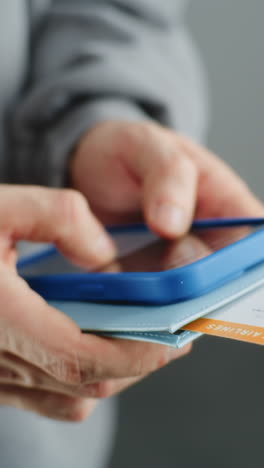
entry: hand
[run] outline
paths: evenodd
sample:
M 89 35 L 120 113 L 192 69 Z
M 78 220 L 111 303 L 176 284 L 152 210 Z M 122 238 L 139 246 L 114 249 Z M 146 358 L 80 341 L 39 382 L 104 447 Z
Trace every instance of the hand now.
M 264 216 L 264 205 L 253 196 L 246 185 L 236 173 L 215 155 L 181 135 L 153 123 L 105 122 L 97 125 L 83 136 L 71 160 L 70 170 L 72 185 L 83 193 L 88 200 L 93 213 L 104 223 L 130 222 L 137 221 L 143 216 L 150 228 L 163 237 L 174 238 L 183 234 L 188 230 L 193 218 L 235 216 Z
M 50 306 L 39 296 L 17 275 L 15 267 L 16 256 L 15 243 L 18 239 L 54 242 L 64 254 L 81 266 L 101 263 L 100 253 L 94 246 L 97 231 L 100 227 L 89 211 L 84 197 L 71 190 L 55 190 L 33 187 L 6 186 L 2 185 L 0 189 L 0 404 L 9 405 L 28 410 L 53 418 L 71 421 L 78 421 L 86 418 L 94 406 L 97 398 L 109 396 L 134 383 L 148 373 L 185 354 L 189 348 L 174 350 L 165 346 L 121 340 L 117 340 L 82 334 L 76 324 L 63 314 Z

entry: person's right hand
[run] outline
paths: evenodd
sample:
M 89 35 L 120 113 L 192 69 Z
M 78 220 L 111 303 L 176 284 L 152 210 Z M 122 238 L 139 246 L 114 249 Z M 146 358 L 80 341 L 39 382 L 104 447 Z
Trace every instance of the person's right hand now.
M 109 260 L 114 253 L 114 249 L 102 236 L 102 229 L 91 213 L 87 203 L 82 195 L 72 190 L 58 190 L 35 187 L 26 187 L 2 185 L 0 189 L 0 404 L 30 410 L 52 418 L 73 421 L 78 421 L 87 417 L 95 404 L 96 398 L 109 396 L 132 384 L 144 376 L 187 352 L 189 347 L 179 350 L 160 345 L 99 337 L 91 334 L 82 334 L 77 325 L 62 313 L 51 307 L 38 295 L 30 289 L 23 279 L 17 275 L 15 266 L 16 258 L 15 241 L 20 240 L 43 241 L 54 242 L 61 251 L 77 264 L 83 267 L 94 267 Z

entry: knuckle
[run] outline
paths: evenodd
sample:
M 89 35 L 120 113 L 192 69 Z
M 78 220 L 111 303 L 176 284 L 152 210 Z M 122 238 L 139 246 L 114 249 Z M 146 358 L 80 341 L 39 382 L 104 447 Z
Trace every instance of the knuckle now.
M 45 376 L 47 372 L 47 375 L 52 379 L 60 383 L 64 384 L 75 385 L 80 385 L 82 376 L 81 375 L 80 363 L 78 358 L 74 352 L 73 354 L 65 356 L 59 356 L 55 359 L 51 359 L 46 363 L 45 368 Z
M 119 143 L 121 148 L 123 148 L 123 152 L 126 153 L 129 151 L 132 152 L 137 152 L 141 150 L 145 146 L 147 141 L 152 141 L 155 134 L 156 128 L 157 127 L 155 124 L 147 122 L 142 122 L 138 123 L 133 123 L 129 125 L 125 124 L 119 127 Z
M 191 175 L 196 172 L 196 167 L 194 163 L 188 155 L 179 148 L 179 146 L 172 141 L 168 141 L 167 143 L 163 145 L 158 148 L 157 153 L 155 171 L 157 171 L 160 177 L 178 173 L 178 174 L 187 173 Z
M 196 167 L 194 163 L 190 157 L 184 152 L 179 149 L 178 149 L 172 153 L 170 163 L 172 167 L 175 167 L 178 172 L 182 173 L 195 174 L 196 172 Z
M 87 211 L 87 202 L 84 196 L 80 192 L 70 189 L 66 189 L 64 190 L 58 191 L 56 203 L 57 210 L 60 218 L 64 223 L 65 221 L 73 227 L 76 222 L 78 223 L 82 218 L 85 211 Z
M 27 364 L 18 356 L 14 355 L 8 351 L 1 351 L 0 356 L 0 363 L 1 361 L 0 369 L 0 380 L 5 380 L 12 381 L 16 384 L 20 385 L 27 388 L 33 388 L 35 384 L 34 367 L 28 363 Z
M 78 385 L 82 383 L 82 374 L 79 361 L 78 359 L 69 359 L 69 360 L 63 363 L 60 367 L 60 374 L 61 380 L 67 383 L 75 385 Z
M 86 383 L 88 382 L 92 382 L 96 381 L 103 376 L 103 366 L 93 357 L 94 358 L 83 363 L 80 366 L 79 377 L 79 381 L 80 385 L 88 384 Z
M 72 352 L 58 361 L 62 364 L 60 371 L 61 380 L 65 383 L 67 383 L 81 387 L 90 383 L 96 382 L 103 377 L 105 364 L 101 361 L 96 352 L 94 352 L 92 347 L 87 346 L 87 337 L 78 331 L 76 339 L 72 340 Z M 83 347 L 83 343 L 85 343 L 85 350 Z

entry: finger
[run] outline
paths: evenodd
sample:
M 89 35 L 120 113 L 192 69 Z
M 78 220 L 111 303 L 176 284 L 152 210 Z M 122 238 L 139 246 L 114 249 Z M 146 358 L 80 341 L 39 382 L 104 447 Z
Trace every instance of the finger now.
M 140 376 L 134 377 L 111 379 L 104 381 L 97 382 L 90 384 L 86 385 L 86 396 L 88 397 L 100 399 L 103 398 L 107 398 L 119 393 L 136 384 L 145 378 L 150 374 L 148 373 Z M 175 359 L 183 356 L 189 353 L 191 348 L 191 344 L 176 352 L 172 353 Z
M 246 184 L 227 164 L 212 153 L 194 142 L 183 136 L 178 136 L 177 140 L 181 148 L 193 161 L 197 167 L 199 174 L 199 183 L 196 217 L 253 216 L 260 217 L 264 215 L 264 206 L 262 202 L 253 195 Z
M 178 144 L 174 134 L 156 125 L 141 126 L 131 127 L 132 140 L 133 144 L 123 154 L 123 164 L 131 174 L 141 182 L 142 194 L 142 202 L 145 218 L 150 228 L 162 236 L 170 238 L 174 238 L 181 235 L 188 230 L 196 204 L 197 172 L 195 165 Z
M 89 334 L 82 334 L 76 324 L 63 314 L 49 305 L 39 296 L 29 289 L 21 278 L 14 279 L 13 274 L 10 282 L 6 274 L 0 289 L 3 311 L 0 322 L 0 326 L 5 332 L 0 334 L 0 347 L 4 350 L 21 358 L 42 370 L 59 382 L 69 385 L 80 386 L 101 380 L 116 378 L 139 376 L 154 371 L 171 360 L 184 354 L 185 350 L 175 350 L 162 345 L 117 339 L 111 339 Z M 17 302 L 17 297 L 19 297 L 19 308 Z
M 54 393 L 59 394 L 62 396 L 70 396 L 74 398 L 105 398 L 113 395 L 140 381 L 144 376 L 109 380 L 92 383 L 81 386 L 77 385 L 67 385 L 56 380 L 42 371 L 42 370 L 30 365 L 24 361 L 22 365 L 20 364 L 15 366 L 7 362 L 5 364 L 1 361 L 0 370 L 0 388 L 2 385 L 16 387 L 18 393 L 24 389 L 35 390 L 40 390 L 54 394 Z
M 105 398 L 115 394 L 138 382 L 148 374 L 135 377 L 112 379 L 102 380 L 97 382 L 80 385 L 71 385 L 64 382 L 60 382 L 38 368 L 16 356 L 2 351 L 0 358 L 0 384 L 15 386 L 18 388 L 27 388 L 35 390 L 43 390 L 54 393 L 59 393 L 62 395 L 74 397 Z M 169 350 L 169 360 L 178 358 L 187 354 L 190 350 L 190 345 L 180 350 Z M 164 363 L 160 363 L 160 367 L 164 365 Z
M 54 393 L 54 392 L 74 397 L 88 397 L 85 386 L 75 385 L 71 385 L 60 381 L 48 374 L 40 368 L 11 353 L 5 352 L 1 352 L 0 357 L 0 385 L 5 384 L 14 385 L 18 388 L 19 387 L 38 390 L 43 390 Z
M 146 176 L 144 183 L 143 203 L 144 207 L 145 218 L 150 228 L 158 234 L 164 237 L 173 238 L 182 235 L 188 230 L 191 223 L 196 204 L 197 172 L 194 165 L 190 159 L 186 157 L 183 153 L 175 152 L 166 158 L 158 160 L 151 170 Z
M 48 189 L 39 187 L 26 187 L 2 185 L 0 189 L 0 230 L 2 237 L 6 236 L 13 241 L 22 239 L 34 241 L 54 242 L 61 251 L 79 265 L 88 268 L 93 268 L 112 259 L 115 253 L 114 244 L 101 225 L 91 212 L 85 199 L 79 192 L 71 190 Z
M 69 384 L 60 381 L 55 378 L 36 366 L 28 362 L 13 354 L 6 352 L 0 352 L 0 385 L 6 385 L 15 386 L 17 390 L 25 388 L 32 390 L 42 390 L 51 393 L 58 393 L 65 396 L 78 397 L 92 397 L 90 385 Z
M 181 349 L 176 349 L 162 345 L 137 341 L 118 339 L 105 338 L 94 335 L 82 336 L 83 347 L 83 351 L 80 357 L 80 365 L 82 369 L 82 382 L 89 384 L 108 379 L 128 377 L 139 377 L 154 371 L 166 365 L 172 360 L 180 358 L 190 351 L 190 345 Z M 84 372 L 86 367 L 89 373 Z M 86 362 L 88 358 L 90 365 Z M 107 361 L 104 357 L 107 356 Z
M 88 417 L 96 406 L 96 399 L 91 399 L 75 398 L 41 390 L 33 390 L 10 385 L 6 385 L 0 384 L 0 405 L 11 406 L 20 409 L 31 411 L 46 417 L 63 421 L 76 422 L 82 421 Z
M 61 312 L 51 307 L 38 295 L 31 290 L 23 280 L 12 273 L 0 268 L 1 280 L 0 287 L 1 303 L 0 336 L 1 359 L 5 367 L 7 358 L 14 371 L 19 371 L 16 377 L 26 381 L 27 372 L 23 372 L 22 360 L 42 370 L 56 380 L 72 384 L 80 384 L 80 369 L 78 357 L 80 350 L 79 342 L 81 334 L 80 330 L 76 324 Z
M 117 394 L 136 384 L 145 378 L 148 374 L 138 377 L 133 377 L 108 380 L 98 382 L 89 384 L 87 384 L 86 389 L 86 393 L 87 397 L 99 399 L 108 398 Z

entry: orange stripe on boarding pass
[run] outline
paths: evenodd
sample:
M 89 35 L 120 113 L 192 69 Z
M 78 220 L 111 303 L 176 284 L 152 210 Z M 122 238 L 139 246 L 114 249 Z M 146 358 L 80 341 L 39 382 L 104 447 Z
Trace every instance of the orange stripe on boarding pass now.
M 196 332 L 200 332 L 205 334 L 238 340 L 257 344 L 264 345 L 264 328 L 260 327 L 252 326 L 212 319 L 201 318 L 188 324 L 182 328 L 185 330 Z

